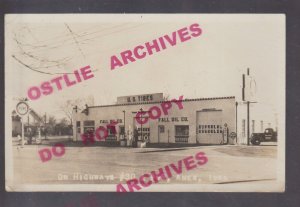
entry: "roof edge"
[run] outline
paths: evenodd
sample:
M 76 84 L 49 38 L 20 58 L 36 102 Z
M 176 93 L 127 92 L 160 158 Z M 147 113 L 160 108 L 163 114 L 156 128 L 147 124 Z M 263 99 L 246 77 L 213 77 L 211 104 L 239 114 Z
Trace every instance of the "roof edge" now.
M 102 107 L 119 106 L 135 105 L 148 104 L 157 104 L 162 103 L 167 101 L 158 101 L 156 102 L 141 102 L 135 103 L 119 104 L 104 105 L 92 106 L 88 106 L 88 108 L 98 108 Z M 184 102 L 197 101 L 211 100 L 224 99 L 233 99 L 236 97 L 234 96 L 228 96 L 226 97 L 218 97 L 204 98 L 188 99 L 181 100 Z

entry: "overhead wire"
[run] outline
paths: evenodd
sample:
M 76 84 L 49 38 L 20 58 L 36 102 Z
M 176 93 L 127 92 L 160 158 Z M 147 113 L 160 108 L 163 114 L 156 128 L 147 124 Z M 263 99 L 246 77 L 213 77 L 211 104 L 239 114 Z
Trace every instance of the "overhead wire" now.
M 21 54 L 36 60 L 36 61 L 43 62 L 53 62 L 58 64 L 53 65 L 34 67 L 27 64 L 19 58 L 18 59 L 14 53 L 12 57 L 18 62 L 27 68 L 40 73 L 45 74 L 52 74 L 50 75 L 57 74 L 73 74 L 71 73 L 63 72 L 65 73 L 54 72 L 54 73 L 37 70 L 40 68 L 46 68 L 59 67 L 66 64 L 58 62 L 64 61 L 62 62 L 70 61 L 74 56 L 71 58 L 67 58 L 67 57 L 62 59 L 53 61 L 53 60 L 44 59 L 30 53 L 30 51 L 25 52 L 23 47 L 21 47 L 27 44 L 22 43 L 16 39 L 15 39 L 20 50 L 21 50 Z M 75 37 L 85 37 L 87 36 L 89 38 L 83 39 L 82 39 L 76 42 L 77 41 L 73 42 L 69 45 L 78 44 L 83 41 L 89 41 L 97 39 L 101 37 L 103 37 L 120 32 L 132 29 L 137 27 L 144 26 L 142 25 L 133 25 L 135 26 L 124 28 L 122 28 L 118 30 L 114 30 L 110 32 L 104 31 L 95 31 L 91 33 L 84 32 L 87 34 L 83 34 Z M 98 33 L 102 34 L 100 35 L 89 37 L 91 34 L 96 34 Z M 113 26 L 115 27 L 111 27 L 108 29 L 113 29 L 117 27 L 119 28 L 121 26 Z M 93 71 L 97 71 L 99 69 L 97 69 Z M 47 48 L 42 48 L 45 49 Z
M 62 44 L 66 45 L 66 43 L 70 44 L 74 44 L 73 39 L 73 37 L 65 37 L 69 35 L 67 34 L 63 34 L 65 35 L 61 37 L 64 39 L 61 39 L 57 38 L 56 41 L 49 42 L 46 48 L 43 48 L 43 47 L 37 50 L 36 49 L 36 48 L 30 50 L 27 52 L 33 52 L 41 51 L 45 49 L 45 50 L 53 48 L 56 48 Z M 105 32 L 107 31 L 105 30 L 113 29 L 117 27 L 124 26 L 124 24 L 120 25 L 119 25 L 107 28 L 102 29 L 102 28 L 92 32 L 86 33 L 86 31 L 81 32 L 86 34 L 78 35 L 79 38 L 87 36 L 98 33 Z M 31 45 L 31 47 L 36 47 L 33 45 Z M 44 42 L 45 41 L 40 41 L 40 43 Z M 28 44 L 27 44 L 28 46 L 30 45 Z M 49 46 L 50 45 L 52 46 Z

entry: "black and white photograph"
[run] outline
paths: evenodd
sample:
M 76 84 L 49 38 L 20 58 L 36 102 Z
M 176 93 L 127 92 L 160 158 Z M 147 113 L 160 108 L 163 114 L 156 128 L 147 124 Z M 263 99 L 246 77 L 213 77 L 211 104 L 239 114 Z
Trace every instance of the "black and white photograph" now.
M 5 14 L 5 190 L 14 192 L 49 191 L 172 192 L 285 192 L 285 132 L 286 18 L 285 14 Z

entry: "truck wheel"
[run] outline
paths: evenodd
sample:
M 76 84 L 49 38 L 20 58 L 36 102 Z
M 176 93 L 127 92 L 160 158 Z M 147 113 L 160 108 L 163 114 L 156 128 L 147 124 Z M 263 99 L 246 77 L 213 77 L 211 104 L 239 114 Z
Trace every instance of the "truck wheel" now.
M 256 138 L 256 139 L 251 140 L 251 143 L 254 145 L 260 145 L 260 143 L 261 143 L 259 139 Z

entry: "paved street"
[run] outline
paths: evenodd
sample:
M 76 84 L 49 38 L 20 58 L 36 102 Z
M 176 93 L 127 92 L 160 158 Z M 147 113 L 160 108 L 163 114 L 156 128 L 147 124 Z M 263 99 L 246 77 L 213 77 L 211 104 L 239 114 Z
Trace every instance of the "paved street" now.
M 23 149 L 15 145 L 13 146 L 14 160 L 14 174 L 16 182 L 20 184 L 58 184 L 69 183 L 84 184 L 91 183 L 95 184 L 102 183 L 118 183 L 125 180 L 143 175 L 171 163 L 176 162 L 188 156 L 193 156 L 198 152 L 205 152 L 209 160 L 205 165 L 187 172 L 184 168 L 182 175 L 174 177 L 167 181 L 171 183 L 218 183 L 223 184 L 241 182 L 271 182 L 276 179 L 276 162 L 277 146 L 205 146 L 178 148 L 146 148 L 142 149 L 134 148 L 108 147 L 98 146 L 88 147 L 78 146 L 66 147 L 66 153 L 61 157 L 55 157 L 51 160 L 43 163 L 39 158 L 38 150 L 50 146 L 42 145 L 25 145 Z

